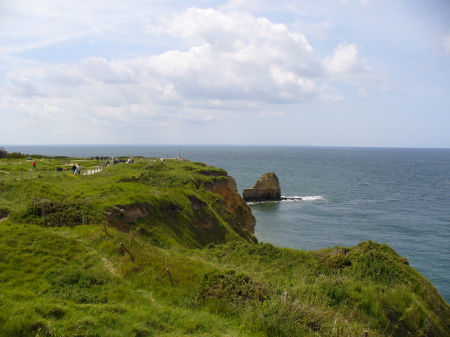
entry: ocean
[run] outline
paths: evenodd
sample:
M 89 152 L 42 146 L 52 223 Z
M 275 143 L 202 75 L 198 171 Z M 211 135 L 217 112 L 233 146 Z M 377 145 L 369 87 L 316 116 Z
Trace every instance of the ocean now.
M 306 250 L 315 250 L 337 246 L 350 247 L 367 240 L 388 244 L 399 254 L 408 259 L 411 265 L 429 279 L 445 299 L 450 302 L 450 149 L 351 148 L 276 146 L 99 146 L 68 146 L 4 146 L 7 151 L 55 156 L 60 155 L 83 157 L 96 156 L 139 156 L 165 158 L 176 158 L 180 150 L 181 157 L 224 169 L 235 178 L 240 194 L 242 189 L 252 187 L 258 178 L 266 172 L 274 172 L 280 181 L 282 195 L 288 197 L 301 197 L 301 200 L 250 204 L 257 221 L 255 233 L 259 241 L 272 243 L 277 246 Z

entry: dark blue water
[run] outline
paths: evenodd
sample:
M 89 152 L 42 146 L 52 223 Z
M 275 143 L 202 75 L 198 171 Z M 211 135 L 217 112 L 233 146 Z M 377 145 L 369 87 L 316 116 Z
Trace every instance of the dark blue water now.
M 182 157 L 226 169 L 237 181 L 239 190 L 252 186 L 261 175 L 267 172 L 275 172 L 279 178 L 283 196 L 301 196 L 304 200 L 254 204 L 251 208 L 257 220 L 256 235 L 260 241 L 269 242 L 277 246 L 313 250 L 341 245 L 352 246 L 362 241 L 369 240 L 388 244 L 401 255 L 409 259 L 410 264 L 431 280 L 446 300 L 450 301 L 450 149 L 323 148 L 303 147 L 196 146 L 19 146 L 6 146 L 8 152 L 17 151 L 30 154 L 63 155 L 84 157 L 102 155 L 114 156 L 177 157 L 180 149 Z

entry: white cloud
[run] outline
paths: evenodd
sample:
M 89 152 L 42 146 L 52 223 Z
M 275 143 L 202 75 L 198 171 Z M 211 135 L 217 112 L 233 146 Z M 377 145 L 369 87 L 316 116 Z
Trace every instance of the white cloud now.
M 352 43 L 353 44 L 340 44 L 334 51 L 332 56 L 329 56 L 324 59 L 323 62 L 324 67 L 328 74 L 335 76 L 341 76 L 346 77 L 363 73 L 366 73 L 371 71 L 370 67 L 367 65 L 367 61 L 363 59 L 359 58 L 358 52 L 358 48 L 356 44 Z
M 264 17 L 256 17 L 246 12 L 224 12 L 213 9 L 190 8 L 147 22 L 147 39 L 175 39 L 183 45 L 170 45 L 167 49 L 153 55 L 142 53 L 140 57 L 108 59 L 100 56 L 86 57 L 72 63 L 50 64 L 41 64 L 34 67 L 21 68 L 8 72 L 0 101 L 3 110 L 18 114 L 23 119 L 32 116 L 42 119 L 58 116 L 62 129 L 83 130 L 83 123 L 114 128 L 132 125 L 141 128 L 166 128 L 171 125 L 187 122 L 200 123 L 238 118 L 244 113 L 261 118 L 266 117 L 284 116 L 283 107 L 310 101 L 338 102 L 346 99 L 337 90 L 327 83 L 330 79 L 334 81 L 370 72 L 367 61 L 360 58 L 356 44 L 340 44 L 329 57 L 321 60 L 305 36 L 293 28 L 281 23 L 275 23 Z M 89 29 L 101 30 L 108 25 L 103 20 L 100 24 L 88 23 Z
M 109 60 L 99 57 L 85 58 L 72 65 L 67 64 L 15 71 L 8 75 L 10 89 L 15 90 L 25 96 L 34 96 L 46 93 L 75 100 L 80 99 L 87 105 L 84 110 L 105 111 L 105 107 L 129 106 L 132 102 L 162 110 L 162 106 L 170 105 L 185 108 L 203 108 L 208 115 L 210 108 L 233 109 L 236 101 L 242 101 L 241 106 L 250 106 L 254 101 L 272 104 L 300 102 L 313 97 L 320 91 L 315 81 L 321 73 L 319 61 L 315 59 L 313 49 L 303 35 L 290 31 L 284 24 L 274 24 L 267 19 L 233 13 L 227 14 L 211 9 L 190 8 L 185 11 L 161 22 L 158 30 L 181 37 L 191 43 L 198 42 L 187 51 L 171 50 L 159 55 L 120 60 Z M 118 118 L 117 113 L 111 113 L 112 118 Z

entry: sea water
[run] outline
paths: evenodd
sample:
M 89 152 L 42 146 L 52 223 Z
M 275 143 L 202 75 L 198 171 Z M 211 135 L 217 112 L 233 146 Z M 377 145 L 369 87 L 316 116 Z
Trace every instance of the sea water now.
M 409 260 L 410 264 L 430 280 L 448 302 L 450 301 L 450 149 L 339 148 L 269 146 L 5 146 L 8 152 L 19 152 L 31 154 L 62 155 L 82 157 L 97 156 L 137 156 L 166 158 L 181 157 L 225 169 L 236 181 L 240 192 L 245 188 L 252 187 L 258 178 L 266 172 L 274 172 L 279 178 L 283 197 L 300 197 L 293 200 L 250 204 L 257 221 L 255 233 L 259 241 L 272 243 L 277 246 L 306 250 L 315 250 L 339 245 L 350 247 L 362 241 L 370 240 L 390 245 L 395 251 Z

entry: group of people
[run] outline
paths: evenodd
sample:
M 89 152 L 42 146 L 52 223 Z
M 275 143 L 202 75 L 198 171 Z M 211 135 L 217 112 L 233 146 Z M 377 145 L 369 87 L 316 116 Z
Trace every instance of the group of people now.
M 80 176 L 81 172 L 81 165 L 76 166 L 78 165 L 74 164 L 72 164 L 74 165 L 71 168 L 71 170 L 74 175 L 79 174 Z
M 113 160 L 113 164 L 124 163 L 134 163 L 134 158 L 130 157 L 127 161 L 127 159 L 120 158 L 118 159 L 111 158 L 115 160 Z M 75 175 L 77 174 L 80 175 L 82 169 L 81 165 L 76 165 L 75 162 L 71 168 L 71 172 Z M 110 160 L 109 162 L 110 157 L 104 157 L 101 156 L 97 157 L 92 157 L 92 159 L 98 159 L 105 160 L 105 166 L 109 166 L 110 164 Z M 36 161 L 32 161 L 32 169 L 36 171 Z M 60 161 L 65 162 L 65 159 Z
M 126 163 L 134 163 L 134 159 L 130 157 L 128 160 L 123 158 L 114 159 L 113 162 L 113 164 Z M 108 163 L 109 165 L 109 160 Z

